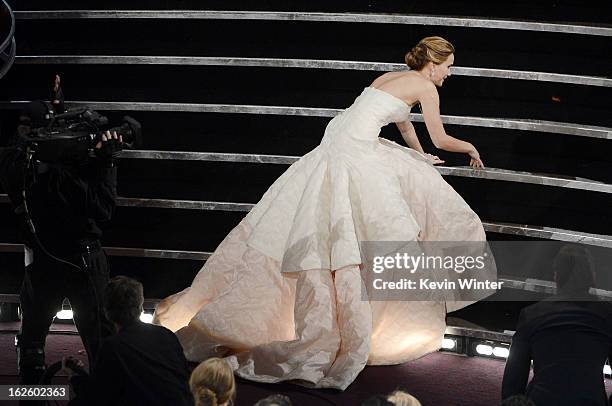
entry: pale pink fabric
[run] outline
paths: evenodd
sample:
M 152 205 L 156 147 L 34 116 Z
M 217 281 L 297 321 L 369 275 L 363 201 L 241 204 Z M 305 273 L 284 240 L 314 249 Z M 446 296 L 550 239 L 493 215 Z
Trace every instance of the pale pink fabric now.
M 409 107 L 400 100 L 377 89 L 366 88 L 354 103 L 331 121 L 319 146 L 292 165 L 268 190 L 256 206 L 222 242 L 187 289 L 163 300 L 156 309 L 155 321 L 176 332 L 189 360 L 200 361 L 212 356 L 227 356 L 239 376 L 261 382 L 292 380 L 317 387 L 346 388 L 367 363 L 377 365 L 400 363 L 420 357 L 439 348 L 444 331 L 446 311 L 464 307 L 468 302 L 367 301 L 361 298 L 360 241 L 484 241 L 486 236 L 479 218 L 420 153 L 378 137 L 380 129 L 385 124 L 409 119 Z

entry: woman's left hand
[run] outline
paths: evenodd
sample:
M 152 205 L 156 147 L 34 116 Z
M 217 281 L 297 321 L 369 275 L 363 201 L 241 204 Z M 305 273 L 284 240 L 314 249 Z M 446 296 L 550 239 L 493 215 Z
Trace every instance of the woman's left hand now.
M 446 161 L 440 159 L 439 157 L 428 153 L 424 154 L 432 165 L 441 164 L 442 164 Z

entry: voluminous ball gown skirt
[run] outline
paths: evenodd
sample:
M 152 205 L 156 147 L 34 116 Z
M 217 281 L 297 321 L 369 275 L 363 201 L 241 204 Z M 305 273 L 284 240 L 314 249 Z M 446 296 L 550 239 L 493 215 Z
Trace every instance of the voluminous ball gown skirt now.
M 190 287 L 163 300 L 156 309 L 155 322 L 175 331 L 189 360 L 201 361 L 212 356 L 227 357 L 238 376 L 261 382 L 297 381 L 307 385 L 345 389 L 366 365 L 396 364 L 415 359 L 438 349 L 444 334 L 446 312 L 465 306 L 465 302 L 431 301 L 375 301 L 362 299 L 360 241 L 485 241 L 485 234 L 479 218 L 420 153 L 378 137 L 381 126 L 409 119 L 410 109 L 406 104 L 388 93 L 369 87 L 347 108 L 328 124 L 321 144 L 289 167 L 266 192 L 254 208 L 225 238 L 199 272 Z

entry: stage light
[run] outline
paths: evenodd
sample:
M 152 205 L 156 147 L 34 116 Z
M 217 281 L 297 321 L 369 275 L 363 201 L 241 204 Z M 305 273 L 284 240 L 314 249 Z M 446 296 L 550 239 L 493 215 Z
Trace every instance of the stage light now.
M 494 347 L 493 350 L 493 355 L 497 357 L 504 358 L 508 358 L 509 354 L 509 349 L 506 347 Z
M 61 320 L 69 320 L 73 318 L 73 314 L 72 310 L 68 309 L 62 309 L 61 311 L 57 312 L 56 317 L 57 318 Z
M 612 369 L 610 365 L 604 365 L 603 371 L 604 375 L 612 375 Z
M 73 318 L 73 312 L 71 308 L 70 302 L 66 299 L 64 299 L 62 303 L 62 307 L 60 311 L 55 315 L 56 319 L 61 320 L 72 320 Z
M 448 338 L 444 338 L 442 342 L 441 348 L 447 350 L 452 350 L 456 348 L 457 343 L 455 339 Z
M 140 316 L 140 320 L 145 323 L 152 323 L 153 319 L 153 314 L 142 312 Z
M 489 356 L 493 354 L 493 347 L 489 345 L 485 344 L 478 344 L 475 349 L 476 349 L 476 352 L 480 355 L 484 355 Z

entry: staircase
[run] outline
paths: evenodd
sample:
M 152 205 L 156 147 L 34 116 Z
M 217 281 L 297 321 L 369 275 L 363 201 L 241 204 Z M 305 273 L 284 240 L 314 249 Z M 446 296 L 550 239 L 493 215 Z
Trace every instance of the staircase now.
M 612 26 L 607 15 L 578 1 L 513 2 L 512 8 L 464 1 L 403 2 L 296 2 L 264 1 L 259 3 L 206 1 L 107 1 L 103 10 L 92 1 L 80 1 L 76 11 L 72 2 L 31 0 L 15 7 L 17 52 L 15 64 L 0 82 L 0 117 L 5 138 L 23 102 L 47 97 L 49 78 L 59 72 L 68 106 L 90 105 L 116 123 L 127 113 L 143 123 L 144 149 L 125 153 L 120 163 L 119 208 L 104 237 L 113 273 L 133 275 L 143 281 L 147 298 L 160 298 L 187 287 L 206 258 L 289 164 L 318 145 L 329 118 L 345 107 L 381 72 L 404 69 L 403 56 L 422 36 L 439 35 L 452 41 L 457 50 L 453 75 L 440 90 L 441 109 L 448 133 L 476 144 L 488 169 L 479 172 L 466 168 L 469 157 L 434 150 L 418 110 L 414 109 L 415 126 L 425 149 L 447 161 L 439 170 L 482 218 L 490 240 L 562 240 L 612 248 L 612 118 L 609 101 L 612 95 Z M 0 278 L 5 299 L 14 298 L 20 283 L 23 259 L 15 234 L 16 225 L 5 196 L 0 196 Z M 381 135 L 403 144 L 397 129 L 385 127 Z M 612 291 L 612 271 L 601 279 Z

